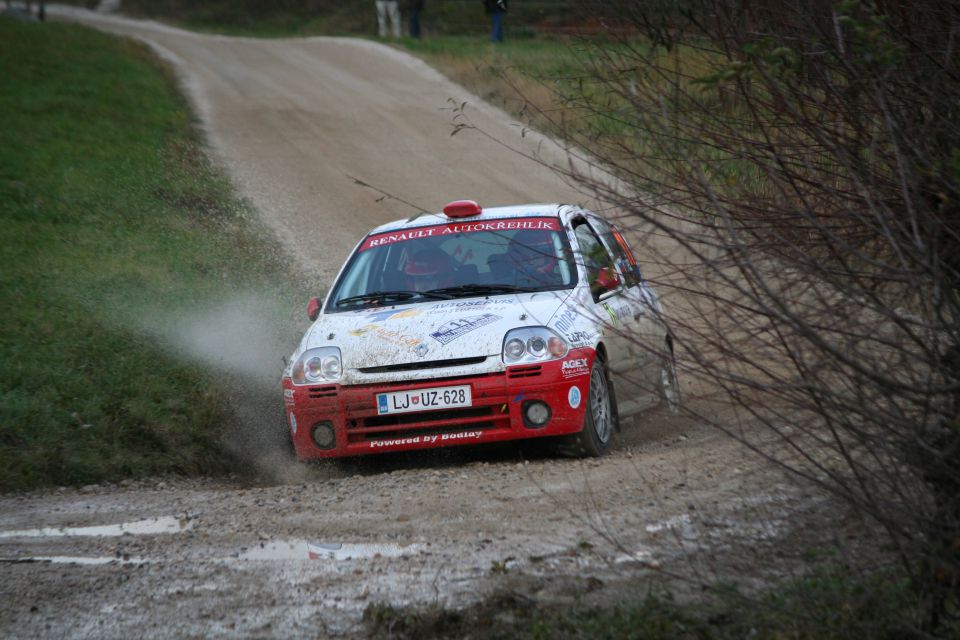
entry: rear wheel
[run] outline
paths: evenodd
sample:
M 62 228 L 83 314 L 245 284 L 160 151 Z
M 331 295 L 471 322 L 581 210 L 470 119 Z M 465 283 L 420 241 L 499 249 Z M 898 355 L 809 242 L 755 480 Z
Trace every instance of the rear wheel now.
M 579 450 L 582 455 L 590 457 L 597 457 L 606 453 L 610 448 L 616 424 L 613 401 L 608 380 L 601 360 L 597 358 L 594 362 L 590 376 L 590 382 L 583 428 L 578 437 Z
M 664 405 L 666 405 L 670 412 L 675 414 L 679 412 L 681 400 L 674 355 L 671 348 L 668 356 L 661 365 L 659 384 L 659 390 L 661 399 Z

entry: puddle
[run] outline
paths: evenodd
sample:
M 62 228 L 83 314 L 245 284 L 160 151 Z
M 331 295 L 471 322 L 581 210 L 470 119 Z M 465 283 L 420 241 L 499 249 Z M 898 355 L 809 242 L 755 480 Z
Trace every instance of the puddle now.
M 655 534 L 667 530 L 685 529 L 691 527 L 691 516 L 684 514 L 679 516 L 675 516 L 659 522 L 647 525 L 644 529 L 649 533 Z
M 127 535 L 145 535 L 179 533 L 192 528 L 192 523 L 189 519 L 169 516 L 117 524 L 81 527 L 52 527 L 24 530 L 0 531 L 0 538 L 29 537 L 68 537 L 77 536 L 100 537 L 113 537 Z
M 128 565 L 138 565 L 143 564 L 147 561 L 139 558 L 131 558 L 123 559 L 115 557 L 88 557 L 66 556 L 32 556 L 28 557 L 0 557 L 0 563 L 13 563 L 11 564 L 32 563 L 68 564 L 89 565 L 105 565 L 109 564 Z
M 418 552 L 421 545 L 415 544 L 410 545 L 366 543 L 311 543 L 300 540 L 289 540 L 265 543 L 257 547 L 242 552 L 238 557 L 244 560 L 337 560 L 337 561 L 400 557 Z

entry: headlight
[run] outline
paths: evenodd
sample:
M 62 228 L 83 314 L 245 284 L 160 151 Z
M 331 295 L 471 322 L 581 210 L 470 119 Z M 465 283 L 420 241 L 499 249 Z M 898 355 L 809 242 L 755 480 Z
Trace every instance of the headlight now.
M 322 347 L 307 350 L 296 360 L 291 371 L 291 378 L 295 384 L 313 384 L 325 382 L 333 382 L 340 379 L 342 372 L 342 367 L 340 351 L 338 347 Z
M 540 359 L 546 354 L 546 342 L 543 337 L 539 335 L 536 335 L 527 340 L 527 352 L 535 358 Z
M 506 341 L 504 349 L 504 360 L 517 360 L 523 357 L 525 350 L 525 344 L 523 340 L 517 338 L 513 338 Z
M 564 339 L 547 327 L 527 327 L 510 330 L 505 336 L 502 356 L 505 364 L 515 364 L 529 362 L 538 362 L 562 358 L 568 353 L 568 347 Z

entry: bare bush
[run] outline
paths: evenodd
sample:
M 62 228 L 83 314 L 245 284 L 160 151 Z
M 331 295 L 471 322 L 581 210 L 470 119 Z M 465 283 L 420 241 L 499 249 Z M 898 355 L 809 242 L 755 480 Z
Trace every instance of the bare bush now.
M 637 233 L 667 236 L 677 251 L 662 257 L 658 289 L 675 289 L 672 319 L 683 370 L 719 385 L 749 418 L 777 434 L 779 446 L 761 451 L 793 471 L 823 485 L 882 526 L 929 609 L 932 628 L 956 613 L 960 566 L 960 151 L 960 89 L 957 48 L 960 37 L 960 6 L 945 0 L 875 2 L 689 1 L 621 4 L 607 43 L 585 42 L 584 76 L 554 80 L 564 107 L 562 119 L 541 111 L 561 135 L 585 148 L 630 186 L 629 195 L 577 174 L 583 185 L 614 206 Z M 716 425 L 752 442 L 739 425 Z

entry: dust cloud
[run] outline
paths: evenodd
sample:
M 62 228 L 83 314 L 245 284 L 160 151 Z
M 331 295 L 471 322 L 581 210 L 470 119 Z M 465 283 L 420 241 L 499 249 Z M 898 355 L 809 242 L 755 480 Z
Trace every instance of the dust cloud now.
M 201 365 L 214 382 L 212 386 L 228 396 L 220 399 L 228 411 L 229 423 L 224 426 L 222 439 L 225 448 L 243 463 L 243 471 L 270 482 L 285 483 L 304 482 L 322 471 L 294 463 L 283 407 L 280 380 L 287 359 L 297 345 L 306 326 L 306 319 L 294 318 L 269 294 L 257 294 L 248 292 L 184 309 L 166 310 L 140 316 L 149 319 L 145 330 L 177 358 Z

